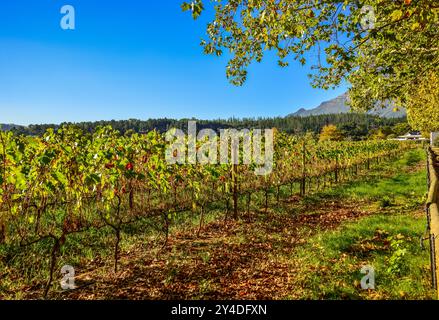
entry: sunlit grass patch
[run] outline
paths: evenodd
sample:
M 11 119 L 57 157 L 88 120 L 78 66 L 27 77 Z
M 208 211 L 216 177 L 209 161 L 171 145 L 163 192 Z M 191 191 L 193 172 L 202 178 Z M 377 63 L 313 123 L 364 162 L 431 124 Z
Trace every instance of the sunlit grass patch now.
M 325 299 L 431 299 L 435 296 L 429 282 L 429 251 L 420 247 L 420 236 L 425 232 L 425 220 L 415 216 L 411 212 L 402 214 L 398 213 L 368 216 L 358 221 L 345 224 L 333 231 L 325 231 L 315 236 L 311 237 L 306 245 L 297 249 L 295 255 L 303 261 L 303 267 L 302 271 L 306 274 L 304 286 L 313 289 L 306 293 L 312 298 Z M 376 281 L 376 289 L 367 291 L 361 288 L 360 282 L 364 274 L 360 273 L 362 266 L 371 266 L 375 269 Z

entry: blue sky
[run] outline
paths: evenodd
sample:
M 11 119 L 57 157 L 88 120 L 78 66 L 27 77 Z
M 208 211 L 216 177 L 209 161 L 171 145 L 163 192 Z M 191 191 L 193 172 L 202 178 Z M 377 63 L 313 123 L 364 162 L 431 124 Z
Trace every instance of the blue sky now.
M 182 0 L 153 1 L 149 0 L 16 0 L 0 2 L 0 123 L 28 124 L 33 123 L 59 123 L 65 121 L 86 121 L 137 118 L 141 119 L 165 117 L 172 118 L 194 117 L 205 119 L 236 117 L 281 116 L 291 113 L 302 107 L 311 108 L 344 92 L 345 88 L 341 87 L 334 91 L 317 90 L 312 88 L 307 77 L 308 69 L 295 62 L 287 69 L 278 68 L 274 55 L 268 54 L 263 63 L 252 65 L 247 83 L 242 87 L 233 87 L 226 79 L 224 70 L 228 59 L 204 55 L 199 44 L 204 35 L 209 13 L 196 22 L 179 8 Z M 65 31 L 60 28 L 61 13 L 60 8 L 66 4 L 74 5 L 76 12 L 76 30 Z

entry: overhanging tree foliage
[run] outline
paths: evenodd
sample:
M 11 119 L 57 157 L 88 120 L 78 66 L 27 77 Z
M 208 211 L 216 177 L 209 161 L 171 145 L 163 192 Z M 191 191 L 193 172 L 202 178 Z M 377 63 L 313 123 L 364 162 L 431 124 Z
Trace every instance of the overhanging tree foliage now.
M 426 133 L 434 131 L 439 131 L 439 86 L 438 75 L 431 72 L 423 79 L 422 82 L 413 87 L 411 94 L 409 95 L 407 103 L 408 107 L 408 118 L 413 127 Z
M 222 55 L 226 50 L 232 56 L 228 64 L 226 73 L 231 82 L 236 85 L 241 85 L 247 80 L 247 69 L 251 62 L 262 60 L 267 50 L 275 50 L 279 58 L 279 65 L 285 67 L 292 59 L 299 60 L 302 64 L 311 63 L 313 72 L 310 76 L 313 86 L 323 88 L 333 87 L 346 80 L 352 84 L 350 91 L 350 104 L 354 109 L 368 110 L 378 106 L 392 103 L 405 107 L 413 86 L 422 82 L 428 71 L 437 74 L 439 66 L 439 3 L 435 0 L 388 0 L 366 1 L 302 0 L 212 0 L 215 4 L 215 18 L 207 27 L 207 39 L 202 41 L 205 53 L 209 54 Z M 197 19 L 206 7 L 202 0 L 196 0 L 182 5 L 183 10 L 192 12 L 193 18 Z

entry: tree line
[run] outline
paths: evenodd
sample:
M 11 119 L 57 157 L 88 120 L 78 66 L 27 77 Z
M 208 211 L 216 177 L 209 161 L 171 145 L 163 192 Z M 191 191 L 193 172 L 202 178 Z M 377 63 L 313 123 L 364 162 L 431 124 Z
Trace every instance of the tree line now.
M 217 131 L 221 129 L 241 129 L 246 128 L 251 129 L 258 128 L 262 129 L 269 128 L 276 128 L 280 131 L 291 134 L 301 134 L 309 132 L 319 134 L 325 126 L 332 125 L 336 125 L 346 139 L 353 140 L 361 140 L 369 136 L 370 132 L 384 128 L 391 128 L 399 124 L 406 125 L 406 118 L 383 118 L 373 115 L 358 113 L 348 113 L 344 114 L 334 114 L 316 115 L 304 117 L 293 116 L 268 118 L 235 118 L 211 120 L 183 119 L 178 120 L 165 118 L 143 120 L 135 119 L 70 123 L 52 124 L 34 124 L 27 126 L 16 126 L 8 127 L 9 130 L 17 134 L 39 136 L 43 134 L 50 128 L 56 129 L 64 125 L 73 125 L 87 132 L 94 132 L 98 127 L 109 126 L 123 134 L 138 133 L 144 133 L 155 130 L 162 133 L 172 128 L 182 129 L 186 129 L 188 120 L 197 120 L 197 126 L 200 130 L 208 128 Z

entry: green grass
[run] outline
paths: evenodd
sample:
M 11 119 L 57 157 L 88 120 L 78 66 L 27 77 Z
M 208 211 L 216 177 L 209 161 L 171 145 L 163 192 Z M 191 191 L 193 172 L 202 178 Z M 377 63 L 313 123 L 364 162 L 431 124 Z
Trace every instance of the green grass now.
M 384 168 L 378 174 L 389 172 L 397 172 L 397 174 L 380 180 L 369 179 L 365 182 L 354 182 L 318 195 L 322 200 L 326 197 L 337 198 L 344 198 L 348 201 L 361 200 L 361 206 L 372 214 L 357 221 L 345 223 L 335 230 L 325 231 L 311 237 L 306 245 L 301 247 L 293 254 L 292 259 L 300 259 L 302 266 L 303 287 L 307 288 L 304 292 L 304 297 L 318 299 L 432 299 L 436 297 L 430 283 L 430 267 L 428 243 L 424 243 L 427 248 L 421 249 L 420 238 L 426 230 L 426 220 L 422 210 L 422 204 L 425 200 L 425 170 L 420 167 L 414 168 L 424 158 L 422 149 L 408 153 L 390 167 Z M 364 274 L 360 273 L 362 266 L 372 266 L 375 271 L 375 290 L 362 290 L 360 283 Z
M 429 282 L 429 252 L 420 248 L 419 239 L 425 229 L 425 222 L 417 217 L 413 217 L 408 214 L 388 214 L 367 217 L 353 223 L 348 223 L 334 231 L 327 231 L 311 238 L 308 243 L 295 253 L 294 258 L 300 259 L 303 268 L 302 272 L 306 273 L 304 286 L 310 288 L 305 294 L 307 298 L 324 299 L 402 299 L 431 299 L 435 296 Z M 360 271 L 363 266 L 372 266 L 375 270 L 376 282 L 375 290 L 361 290 L 360 282 L 363 275 Z M 397 240 L 405 254 L 400 258 L 395 258 L 401 251 L 397 252 L 397 248 L 392 247 Z
M 377 164 L 381 170 L 371 170 L 366 173 L 366 177 L 353 182 L 344 184 L 328 190 L 309 196 L 307 201 L 320 201 L 326 198 L 331 198 L 346 199 L 362 201 L 374 201 L 382 207 L 388 207 L 400 205 L 409 206 L 410 208 L 417 207 L 425 201 L 424 197 L 426 190 L 426 171 L 420 167 L 415 167 L 421 162 L 425 161 L 425 152 L 421 149 L 416 149 L 408 152 L 402 157 L 393 162 Z

